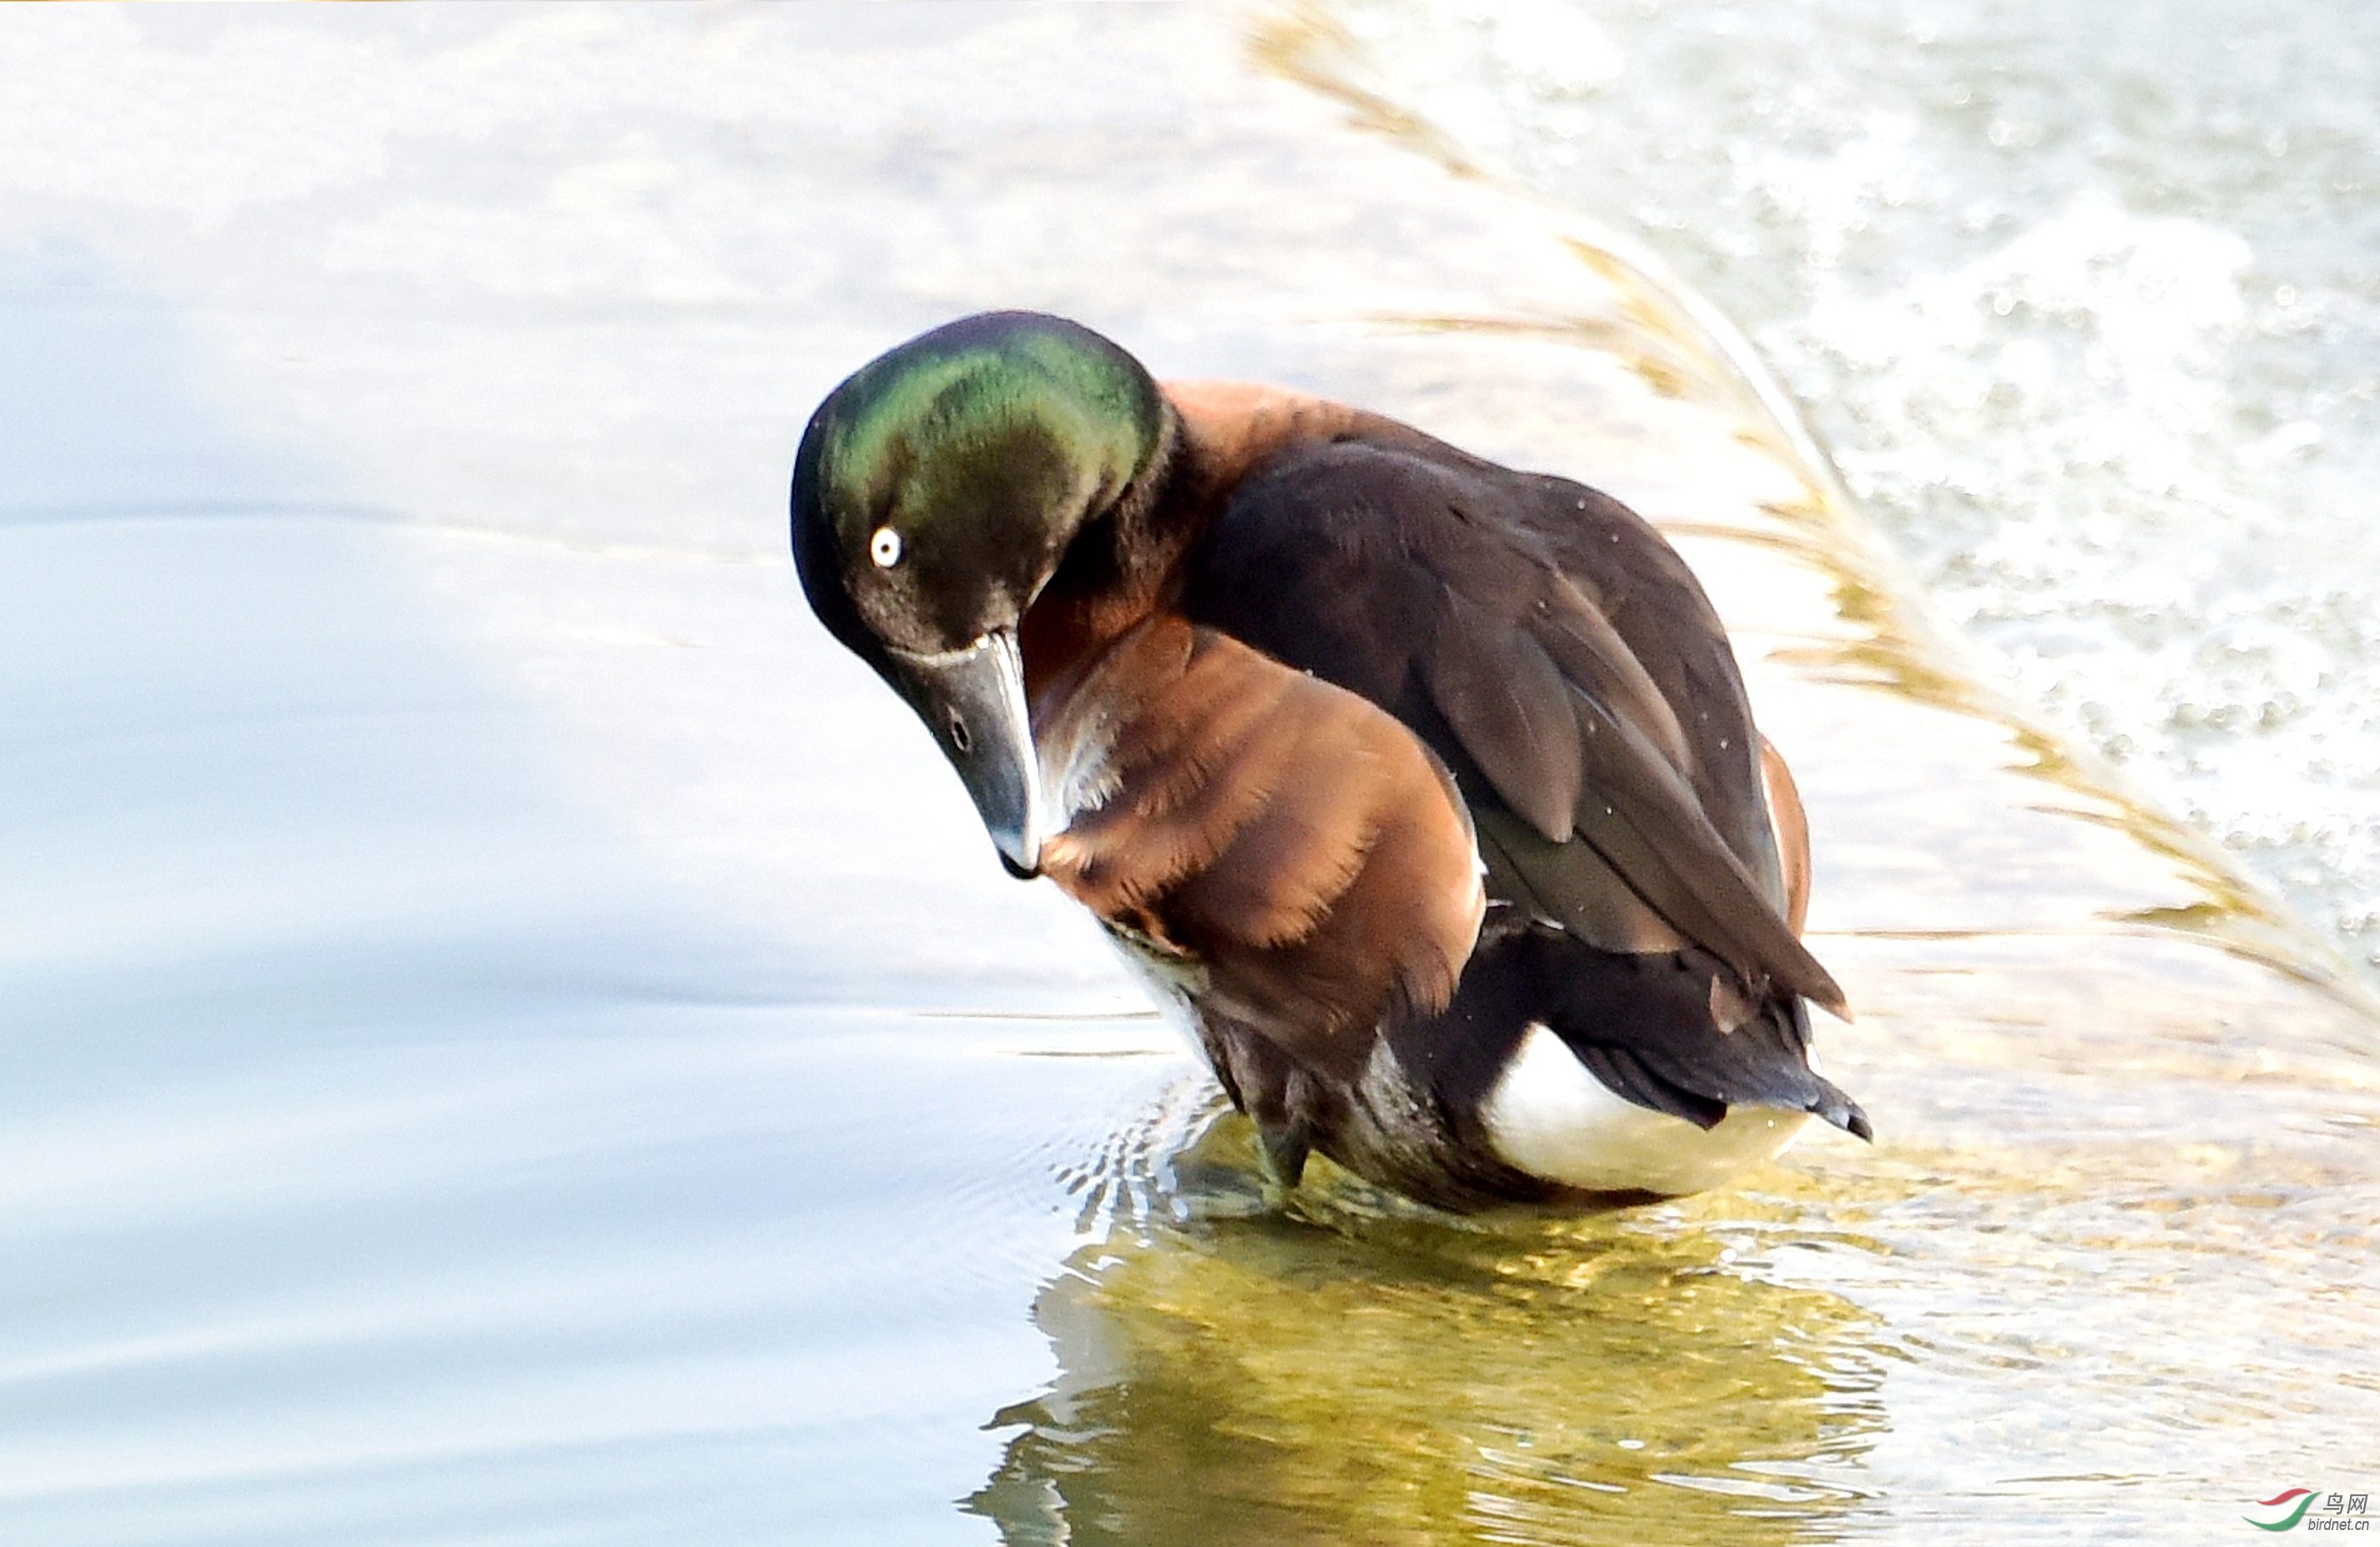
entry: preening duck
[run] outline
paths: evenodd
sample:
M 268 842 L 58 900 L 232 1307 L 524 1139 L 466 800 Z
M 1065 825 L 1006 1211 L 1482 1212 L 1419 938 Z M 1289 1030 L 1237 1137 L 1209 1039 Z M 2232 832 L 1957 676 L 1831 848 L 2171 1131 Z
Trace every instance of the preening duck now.
M 1808 1002 L 1845 1015 L 1842 992 L 1798 938 L 1808 883 L 1807 828 L 1785 763 L 1757 733 L 1725 631 L 1685 564 L 1644 519 L 1583 484 L 1495 465 L 1375 413 L 1262 386 L 1159 383 L 1122 347 L 1079 324 L 1042 314 L 997 311 L 941 326 L 866 364 L 828 396 L 803 434 L 792 486 L 792 549 L 818 617 L 912 706 L 959 774 L 1011 873 L 1046 876 L 1092 912 L 1193 1031 L 1228 1095 L 1257 1124 L 1269 1170 L 1294 1187 L 1311 1150 L 1419 1200 L 1461 1211 L 1512 1201 L 1611 1202 L 1697 1191 L 1785 1147 L 1811 1115 L 1867 1139 L 1865 1115 L 1808 1064 Z

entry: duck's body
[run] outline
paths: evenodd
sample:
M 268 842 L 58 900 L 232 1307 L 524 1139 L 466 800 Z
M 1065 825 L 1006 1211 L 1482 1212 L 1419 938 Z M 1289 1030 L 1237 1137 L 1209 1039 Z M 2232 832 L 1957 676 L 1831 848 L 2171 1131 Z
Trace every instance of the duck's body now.
M 1042 872 L 1091 909 L 1188 1020 L 1230 1097 L 1257 1122 L 1271 1169 L 1293 1184 L 1310 1148 L 1412 1197 L 1446 1206 L 1693 1192 L 1783 1148 L 1812 1113 L 1864 1136 L 1858 1107 L 1808 1068 L 1805 996 L 1840 1011 L 1840 991 L 1798 942 L 1807 845 L 1789 776 L 1757 736 L 1726 637 L 1691 574 L 1651 528 L 1610 499 L 1567 481 L 1499 468 L 1378 415 L 1260 387 L 1155 384 L 1104 340 L 1052 320 L 1002 313 L 939 329 L 853 378 L 814 420 L 796 481 L 796 551 L 820 614 L 917 704 L 972 787 L 1014 870 Z M 1000 786 L 967 718 L 1003 713 L 1031 738 L 1023 794 Z M 995 655 L 1021 666 L 1022 700 L 995 710 L 978 679 L 958 711 L 935 673 L 983 674 Z M 962 568 L 1021 575 L 927 630 L 917 625 Z M 1066 450 L 1087 434 L 1066 404 L 1092 423 L 1128 420 L 1135 455 Z M 884 577 L 924 541 L 944 554 L 933 577 Z M 979 514 L 950 521 L 951 489 L 991 486 Z M 887 384 L 939 371 L 941 384 L 905 407 Z M 1035 501 L 1059 515 L 985 540 Z M 854 477 L 855 445 L 901 478 Z

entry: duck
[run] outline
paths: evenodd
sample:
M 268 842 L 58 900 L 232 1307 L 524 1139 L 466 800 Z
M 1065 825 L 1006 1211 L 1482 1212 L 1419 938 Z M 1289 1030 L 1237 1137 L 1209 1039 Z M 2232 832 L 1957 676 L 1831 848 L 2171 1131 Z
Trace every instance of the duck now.
M 896 346 L 839 383 L 808 420 L 793 467 L 790 540 L 804 594 L 823 627 L 909 705 L 957 774 L 1008 872 L 1049 881 L 1092 913 L 1254 1125 L 1260 1169 L 1283 1192 L 1298 1187 L 1313 1153 L 1417 1203 L 1464 1213 L 1511 1205 L 1609 1208 L 1701 1191 L 1784 1150 L 1813 1117 L 1869 1140 L 1864 1111 L 1811 1065 L 1811 1005 L 1849 1020 L 1844 993 L 1802 942 L 1811 875 L 1808 822 L 1788 766 L 1756 727 L 1727 632 L 1686 563 L 1650 524 L 1613 497 L 1566 478 L 1505 468 L 1383 415 L 1281 387 L 1160 380 L 1115 341 L 1066 318 L 1012 310 L 962 317 Z

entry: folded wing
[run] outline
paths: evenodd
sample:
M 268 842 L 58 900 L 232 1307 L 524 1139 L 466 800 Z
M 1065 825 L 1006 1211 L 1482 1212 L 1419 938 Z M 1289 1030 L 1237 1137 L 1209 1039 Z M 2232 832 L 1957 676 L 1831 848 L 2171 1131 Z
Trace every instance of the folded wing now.
M 1498 469 L 1400 427 L 1286 450 L 1235 489 L 1192 560 L 1184 604 L 1187 615 L 1388 709 L 1448 763 L 1473 810 L 1490 896 L 1557 923 L 1606 950 L 1641 952 L 1696 946 L 1723 961 L 1750 988 L 1784 990 L 1844 1014 L 1842 993 L 1788 924 L 1785 879 L 1764 798 L 1760 745 L 1722 627 L 1689 572 L 1650 528 L 1615 503 L 1569 481 Z

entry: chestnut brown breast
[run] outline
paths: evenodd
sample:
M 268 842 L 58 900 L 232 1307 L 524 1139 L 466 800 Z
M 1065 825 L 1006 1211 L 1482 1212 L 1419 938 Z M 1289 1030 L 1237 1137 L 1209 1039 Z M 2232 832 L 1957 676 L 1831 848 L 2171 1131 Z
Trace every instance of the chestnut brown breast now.
M 1365 699 L 1288 667 L 1230 637 L 1160 613 L 1040 686 L 1032 707 L 1046 789 L 1063 827 L 1044 844 L 1043 871 L 1115 931 L 1191 974 L 1201 1012 L 1244 1023 L 1314 1070 L 1351 1076 L 1369 1054 L 1373 1029 L 1393 1006 L 1442 1010 L 1476 940 L 1486 903 L 1469 819 L 1439 765 L 1405 726 Z

